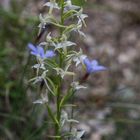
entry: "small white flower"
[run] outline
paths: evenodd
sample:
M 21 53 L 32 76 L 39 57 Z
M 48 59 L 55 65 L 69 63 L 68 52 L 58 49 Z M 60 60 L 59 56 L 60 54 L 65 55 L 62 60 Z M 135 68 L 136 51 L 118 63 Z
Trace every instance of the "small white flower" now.
M 51 8 L 52 9 L 60 9 L 60 8 L 56 2 L 54 1 L 56 0 L 50 0 L 50 2 L 47 2 L 43 5 L 46 6 L 47 6 Z
M 74 51 L 71 53 L 73 54 L 67 55 L 67 59 L 68 61 L 72 61 L 76 63 L 76 68 L 81 62 L 83 65 L 84 61 L 83 63 L 84 60 L 87 56 L 83 54 L 82 49 L 80 49 L 80 51 L 78 53 Z
M 48 102 L 48 95 L 46 94 L 41 94 L 41 99 L 39 99 L 33 102 L 33 104 L 44 104 Z
M 55 48 L 56 51 L 56 49 L 65 48 L 71 46 L 75 46 L 76 44 L 76 43 L 69 41 L 64 41 L 56 44 L 54 44 Z
M 86 38 L 86 35 L 81 31 L 80 31 L 83 25 L 82 21 L 80 20 L 79 19 L 77 24 L 72 30 L 78 33 L 80 34 L 78 35 L 84 36 L 82 37 Z
M 57 74 L 61 76 L 62 80 L 63 79 L 65 75 L 75 75 L 75 73 L 73 72 L 69 72 L 68 69 L 70 65 L 66 66 L 66 68 L 64 70 L 60 68 L 53 68 L 56 70 Z
M 73 58 L 73 60 L 76 64 L 77 67 L 80 63 L 83 63 L 83 60 L 88 56 L 84 55 L 79 55 L 81 56 L 77 56 Z
M 71 123 L 79 123 L 79 121 L 73 119 L 69 119 L 68 116 L 67 112 L 63 110 L 61 113 L 61 126 L 65 126 L 64 125 L 66 122 Z
M 66 11 L 79 9 L 81 7 L 74 5 L 73 6 L 71 0 L 67 0 L 66 3 L 65 9 L 64 10 Z
M 37 69 L 41 69 L 46 70 L 46 69 L 43 63 L 41 64 L 36 64 L 33 66 L 31 67 Z
M 72 82 L 71 86 L 76 90 L 83 89 L 87 88 L 87 87 L 80 85 L 79 86 L 79 82 Z
M 53 17 L 49 14 L 45 16 L 44 17 L 41 13 L 39 16 L 40 24 L 37 26 L 41 29 L 45 29 L 47 24 L 48 23 L 52 23 L 53 21 Z
M 83 14 L 83 9 L 81 8 L 79 12 L 78 11 L 76 15 L 79 20 L 78 19 L 78 23 L 82 22 L 86 27 L 86 24 L 84 20 L 86 20 L 84 19 L 88 17 L 88 15 L 87 14 Z

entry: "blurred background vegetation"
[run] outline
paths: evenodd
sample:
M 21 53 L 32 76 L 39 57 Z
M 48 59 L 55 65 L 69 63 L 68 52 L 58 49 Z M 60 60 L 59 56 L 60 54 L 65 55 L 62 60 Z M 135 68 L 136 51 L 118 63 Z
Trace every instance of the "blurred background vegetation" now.
M 140 140 L 140 136 L 139 132 L 140 126 L 140 57 L 140 8 L 139 10 L 140 4 L 139 0 L 88 0 L 85 4 L 85 0 L 72 0 L 75 4 L 84 6 L 85 12 L 90 16 L 87 20 L 87 28 L 84 30 L 87 35 L 87 39 L 82 41 L 78 38 L 76 38 L 78 45 L 84 49 L 84 53 L 88 54 L 92 58 L 97 58 L 104 64 L 109 67 L 109 71 L 101 74 L 95 74 L 88 79 L 88 90 L 79 92 L 76 97 L 76 102 L 79 107 L 75 115 L 78 116 L 82 123 L 78 125 L 78 129 L 86 129 L 85 139 L 92 140 Z M 47 140 L 47 133 L 46 129 L 50 127 L 46 120 L 47 116 L 44 108 L 40 106 L 33 106 L 32 102 L 37 98 L 36 89 L 29 84 L 28 80 L 33 76 L 33 72 L 31 69 L 32 58 L 30 58 L 27 48 L 27 42 L 34 42 L 37 35 L 38 29 L 37 27 L 39 22 L 38 17 L 39 13 L 45 12 L 42 9 L 42 4 L 46 1 L 36 0 L 0 0 L 0 140 Z

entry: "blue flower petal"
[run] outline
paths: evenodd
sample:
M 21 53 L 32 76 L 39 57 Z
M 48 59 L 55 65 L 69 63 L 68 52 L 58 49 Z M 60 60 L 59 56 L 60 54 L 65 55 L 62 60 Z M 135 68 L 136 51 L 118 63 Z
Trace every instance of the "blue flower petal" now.
M 92 72 L 97 72 L 107 70 L 107 68 L 103 66 L 99 66 L 101 65 L 93 67 Z
M 33 45 L 34 44 L 28 43 L 28 48 L 32 51 L 37 52 L 37 48 Z
M 87 67 L 90 67 L 91 64 L 88 58 L 86 58 L 85 57 L 84 62 Z
M 98 61 L 97 60 L 93 60 L 91 61 L 87 58 L 85 58 L 84 61 L 85 67 L 86 65 L 87 73 L 91 74 L 89 73 L 93 73 L 101 71 L 107 70 L 107 68 L 101 65 L 98 65 Z
M 31 54 L 37 56 L 39 54 L 37 52 L 31 51 Z
M 38 46 L 38 53 L 41 58 L 45 58 L 44 49 L 42 47 Z
M 87 72 L 90 73 L 92 72 L 92 67 L 91 63 L 87 57 L 86 59 L 85 57 L 84 62 L 86 66 Z
M 44 52 L 44 48 L 40 47 L 42 46 L 37 46 L 37 47 L 30 43 L 29 42 L 28 47 L 31 51 L 30 53 L 33 55 L 37 56 L 43 59 L 48 58 L 54 57 L 56 55 L 53 50 L 49 50 L 45 52 L 47 53 Z
M 92 60 L 91 62 L 92 66 L 97 66 L 98 65 L 98 61 L 96 60 Z
M 46 52 L 45 57 L 47 58 L 51 58 L 55 56 L 56 54 L 53 52 L 55 51 L 49 50 L 47 51 Z

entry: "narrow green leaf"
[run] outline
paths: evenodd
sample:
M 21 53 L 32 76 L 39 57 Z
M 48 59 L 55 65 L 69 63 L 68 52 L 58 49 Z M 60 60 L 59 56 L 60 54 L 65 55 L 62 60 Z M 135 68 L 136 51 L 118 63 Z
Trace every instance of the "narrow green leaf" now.
M 59 123 L 52 112 L 51 109 L 48 104 L 46 104 L 48 112 L 49 115 L 52 120 L 55 124 L 59 124 Z
M 46 83 L 48 86 L 50 92 L 51 92 L 53 95 L 56 96 L 56 88 L 53 82 L 52 81 L 49 77 L 46 77 L 47 80 L 49 82 L 50 86 Z M 50 87 L 51 86 L 51 87 Z
M 59 105 L 60 109 L 70 98 L 74 95 L 74 93 L 73 89 L 69 89 L 71 90 L 68 92 L 69 93 L 65 95 L 62 99 L 60 103 L 60 107 Z
M 74 10 L 71 10 L 67 12 L 63 15 L 63 19 L 65 20 L 70 17 L 74 16 L 75 12 L 76 13 L 78 12 Z

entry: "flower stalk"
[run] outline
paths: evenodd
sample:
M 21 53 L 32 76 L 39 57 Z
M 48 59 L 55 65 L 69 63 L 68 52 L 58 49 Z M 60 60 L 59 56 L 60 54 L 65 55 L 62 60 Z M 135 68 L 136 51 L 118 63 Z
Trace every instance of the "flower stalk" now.
M 61 140 L 61 126 L 60 128 L 61 124 L 60 125 L 61 121 L 60 123 L 61 115 L 61 109 L 60 105 L 61 95 L 61 89 L 62 81 L 61 76 L 59 76 L 59 80 L 58 87 L 56 103 L 57 107 L 56 105 L 57 111 L 57 118 L 58 124 L 56 124 L 56 136 L 57 136 L 59 137 L 55 139 L 57 140 Z M 64 24 L 63 15 L 64 9 L 64 5 L 63 7 L 64 3 L 64 0 L 61 0 L 61 5 L 60 3 L 61 7 L 61 24 L 63 27 Z M 60 50 L 59 55 L 59 67 L 62 68 L 63 63 L 62 52 L 61 51 L 63 50 Z M 59 28 L 61 29 L 60 32 L 60 39 L 62 37 L 63 29 L 64 28 Z

